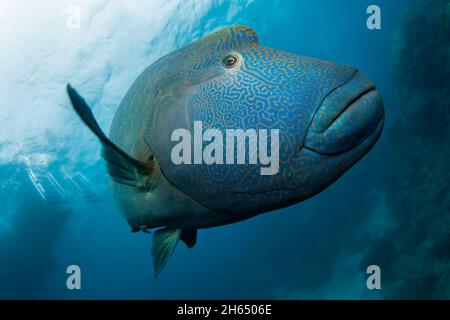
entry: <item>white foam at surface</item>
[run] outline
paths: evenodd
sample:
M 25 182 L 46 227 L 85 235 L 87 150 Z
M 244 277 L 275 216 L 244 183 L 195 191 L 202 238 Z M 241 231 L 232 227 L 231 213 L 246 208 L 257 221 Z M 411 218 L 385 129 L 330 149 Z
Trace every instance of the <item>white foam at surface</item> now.
M 91 105 L 102 127 L 107 131 L 116 107 L 136 77 L 156 59 L 219 27 L 217 23 L 202 21 L 212 8 L 223 5 L 224 1 L 202 0 L 198 1 L 166 0 L 141 1 L 69 0 L 54 1 L 50 0 L 29 1 L 25 0 L 1 0 L 0 5 L 0 164 L 17 161 L 20 154 L 32 153 L 34 148 L 42 150 L 63 147 L 67 149 L 65 156 L 86 163 L 94 163 L 99 160 L 99 146 L 90 132 L 83 126 L 70 108 L 64 86 L 69 82 L 75 86 Z M 81 29 L 69 29 L 66 25 L 68 8 L 76 4 L 81 10 Z M 239 11 L 239 7 L 248 5 L 248 1 L 234 2 L 230 0 L 228 15 L 221 24 L 226 26 Z M 12 145 L 19 149 L 13 152 Z

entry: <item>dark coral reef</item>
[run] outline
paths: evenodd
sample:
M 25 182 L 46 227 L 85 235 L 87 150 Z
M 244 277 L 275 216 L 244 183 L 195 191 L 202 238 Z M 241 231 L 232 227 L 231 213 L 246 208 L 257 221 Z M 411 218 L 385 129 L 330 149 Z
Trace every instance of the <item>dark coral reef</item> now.
M 393 225 L 374 245 L 367 255 L 367 259 L 376 256 L 384 262 L 385 295 L 390 298 L 450 298 L 450 102 L 450 0 L 428 0 L 421 9 L 409 13 L 404 17 L 402 30 L 395 35 L 394 47 L 396 79 L 401 103 L 398 107 L 398 118 L 389 134 L 391 143 L 386 183 L 386 197 L 393 221 Z

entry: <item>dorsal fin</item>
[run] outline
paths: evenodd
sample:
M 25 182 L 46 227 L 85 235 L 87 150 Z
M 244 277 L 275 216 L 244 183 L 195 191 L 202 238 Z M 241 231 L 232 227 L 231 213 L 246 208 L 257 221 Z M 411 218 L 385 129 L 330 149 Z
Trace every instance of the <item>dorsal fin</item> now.
M 66 89 L 74 109 L 81 119 L 98 138 L 102 144 L 103 148 L 102 154 L 107 163 L 108 173 L 115 182 L 131 186 L 150 190 L 154 188 L 154 184 L 151 179 L 154 168 L 153 163 L 146 164 L 132 157 L 112 142 L 104 133 L 98 124 L 90 108 L 87 104 L 83 97 L 80 96 L 77 91 L 68 84 Z

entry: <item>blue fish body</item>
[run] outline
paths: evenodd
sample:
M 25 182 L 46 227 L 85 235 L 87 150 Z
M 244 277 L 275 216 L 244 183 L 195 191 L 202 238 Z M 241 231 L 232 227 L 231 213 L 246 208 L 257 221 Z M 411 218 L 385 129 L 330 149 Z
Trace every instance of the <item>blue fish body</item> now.
M 320 192 L 333 183 L 372 148 L 382 132 L 384 121 L 384 111 L 380 96 L 371 80 L 352 66 L 295 55 L 260 45 L 257 34 L 250 27 L 234 26 L 216 32 L 160 59 L 145 70 L 133 84 L 117 110 L 108 137 L 101 131 L 83 99 L 69 86 L 69 95 L 76 111 L 102 142 L 114 193 L 128 222 L 135 231 L 162 226 L 155 234 L 153 253 L 156 273 L 160 272 L 180 238 L 189 246 L 195 245 L 196 230 L 240 221 L 265 212 L 295 204 Z M 214 152 L 215 163 L 193 163 L 197 154 L 203 155 L 212 138 L 194 146 L 195 140 L 189 143 L 193 148 L 185 163 L 176 163 L 173 158 L 173 150 L 180 141 L 173 140 L 174 130 L 182 129 L 192 137 L 199 136 L 197 123 L 201 124 L 202 134 L 208 130 L 221 133 L 215 139 L 224 136 L 229 129 L 257 132 L 278 130 L 278 143 L 275 150 L 268 147 L 267 153 L 278 154 L 277 168 L 272 174 L 260 174 L 268 165 L 261 162 L 238 163 L 236 156 L 239 150 L 237 143 L 229 147 L 230 141 L 225 139 Z M 225 163 L 225 151 L 233 151 L 231 163 Z

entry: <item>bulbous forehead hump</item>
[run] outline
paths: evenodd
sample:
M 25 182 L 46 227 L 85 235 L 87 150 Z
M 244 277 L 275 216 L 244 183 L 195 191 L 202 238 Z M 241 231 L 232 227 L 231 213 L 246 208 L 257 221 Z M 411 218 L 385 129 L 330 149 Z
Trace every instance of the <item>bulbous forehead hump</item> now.
M 231 27 L 224 28 L 209 35 L 193 43 L 193 45 L 210 46 L 214 47 L 218 51 L 234 50 L 240 48 L 244 46 L 249 46 L 258 44 L 258 36 L 254 30 L 249 27 L 245 26 L 233 26 Z

